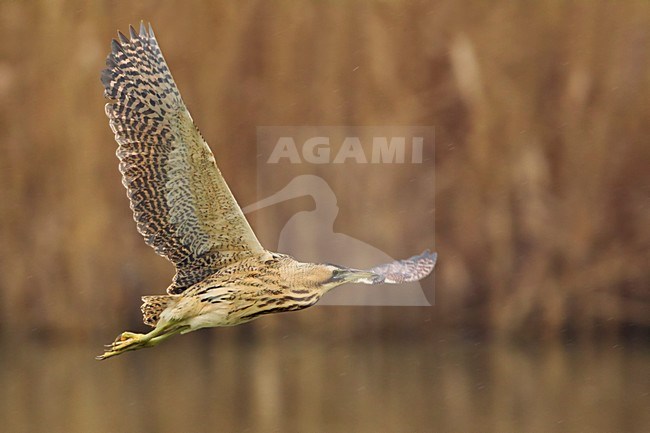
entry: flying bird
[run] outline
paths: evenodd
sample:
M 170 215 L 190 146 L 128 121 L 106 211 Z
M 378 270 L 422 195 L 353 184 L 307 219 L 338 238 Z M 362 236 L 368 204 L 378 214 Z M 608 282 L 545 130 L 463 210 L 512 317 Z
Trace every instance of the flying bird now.
M 433 270 L 437 255 L 428 250 L 417 256 L 363 270 L 330 264 L 303 263 L 288 255 L 266 250 L 260 244 L 220 172 L 210 148 L 202 137 L 184 103 L 161 52 L 152 28 L 141 23 L 139 32 L 130 26 L 130 38 L 119 32 L 106 61 L 107 68 L 100 74 L 107 101 L 105 110 L 118 147 L 119 168 L 138 230 L 156 253 L 168 259 L 176 267 L 176 273 L 164 295 L 143 296 L 142 310 L 144 323 L 154 328 L 146 334 L 122 332 L 98 359 L 105 359 L 129 351 L 154 346 L 171 336 L 210 327 L 239 325 L 266 314 L 299 310 L 312 306 L 329 290 L 346 283 L 378 284 L 411 282 L 424 278 Z

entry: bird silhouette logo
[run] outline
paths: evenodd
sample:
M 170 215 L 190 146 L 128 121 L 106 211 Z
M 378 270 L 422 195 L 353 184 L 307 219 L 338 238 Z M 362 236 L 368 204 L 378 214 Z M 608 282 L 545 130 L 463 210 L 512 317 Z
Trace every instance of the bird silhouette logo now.
M 336 194 L 328 183 L 321 177 L 311 174 L 295 176 L 282 189 L 271 195 L 243 208 L 243 213 L 248 214 L 299 197 L 307 196 L 313 199 L 315 206 L 314 210 L 301 211 L 291 216 L 279 232 L 278 241 L 278 251 L 313 262 L 330 263 L 340 263 L 359 269 L 367 269 L 378 263 L 387 263 L 395 260 L 383 251 L 368 243 L 349 235 L 334 232 L 334 224 L 339 211 Z M 418 280 L 405 283 L 398 288 L 383 284 L 376 286 L 361 286 L 350 291 L 342 290 L 334 290 L 324 295 L 317 305 L 337 305 L 410 306 L 431 306 Z

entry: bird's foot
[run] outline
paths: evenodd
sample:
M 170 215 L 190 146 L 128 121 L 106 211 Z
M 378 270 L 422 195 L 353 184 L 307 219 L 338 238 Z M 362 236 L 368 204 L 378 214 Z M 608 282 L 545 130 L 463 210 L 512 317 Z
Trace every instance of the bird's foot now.
M 145 334 L 134 333 L 126 331 L 119 335 L 111 345 L 107 345 L 106 347 L 111 347 L 117 344 L 133 340 L 138 340 L 145 336 L 143 335 Z
M 107 348 L 104 354 L 97 356 L 96 359 L 101 360 L 109 358 L 131 350 L 136 350 L 147 346 L 149 340 L 146 334 L 141 334 L 129 332 L 124 332 L 118 336 L 112 344 L 104 346 Z

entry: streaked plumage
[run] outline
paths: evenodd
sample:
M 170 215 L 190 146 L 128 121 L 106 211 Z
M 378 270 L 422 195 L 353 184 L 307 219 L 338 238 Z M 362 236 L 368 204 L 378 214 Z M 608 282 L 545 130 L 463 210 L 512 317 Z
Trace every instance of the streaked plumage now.
M 166 295 L 144 296 L 142 310 L 145 323 L 155 328 L 148 334 L 122 333 L 99 359 L 104 359 L 127 351 L 155 345 L 169 336 L 206 327 L 237 325 L 270 313 L 302 309 L 315 304 L 322 295 L 334 287 L 348 282 L 371 284 L 415 281 L 427 276 L 435 265 L 436 254 L 427 252 L 403 261 L 398 261 L 363 271 L 334 265 L 302 263 L 286 255 L 267 251 L 261 246 L 218 169 L 213 154 L 193 122 L 170 73 L 151 28 L 141 24 L 139 33 L 130 27 L 130 39 L 118 32 L 119 41 L 114 40 L 101 78 L 105 88 L 106 112 L 118 146 L 119 167 L 138 229 L 147 244 L 175 265 L 176 273 Z

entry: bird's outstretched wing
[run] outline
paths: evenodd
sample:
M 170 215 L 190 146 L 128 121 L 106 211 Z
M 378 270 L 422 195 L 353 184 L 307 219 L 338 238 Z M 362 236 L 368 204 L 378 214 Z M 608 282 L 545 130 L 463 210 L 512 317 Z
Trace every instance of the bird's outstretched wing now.
M 385 283 L 396 284 L 417 281 L 429 275 L 433 269 L 435 265 L 437 257 L 437 253 L 426 250 L 422 254 L 406 259 L 392 262 L 374 267 L 369 271 L 379 276 L 373 283 Z
M 198 130 L 184 104 L 150 26 L 146 28 L 141 24 L 139 34 L 130 26 L 130 39 L 118 32 L 119 40 L 114 40 L 101 77 L 107 100 L 106 113 L 118 144 L 117 155 L 120 160 L 120 168 L 138 230 L 159 255 L 166 257 L 176 266 L 177 272 L 168 293 L 179 293 L 227 264 L 264 251 L 236 202 L 216 165 L 214 156 Z

